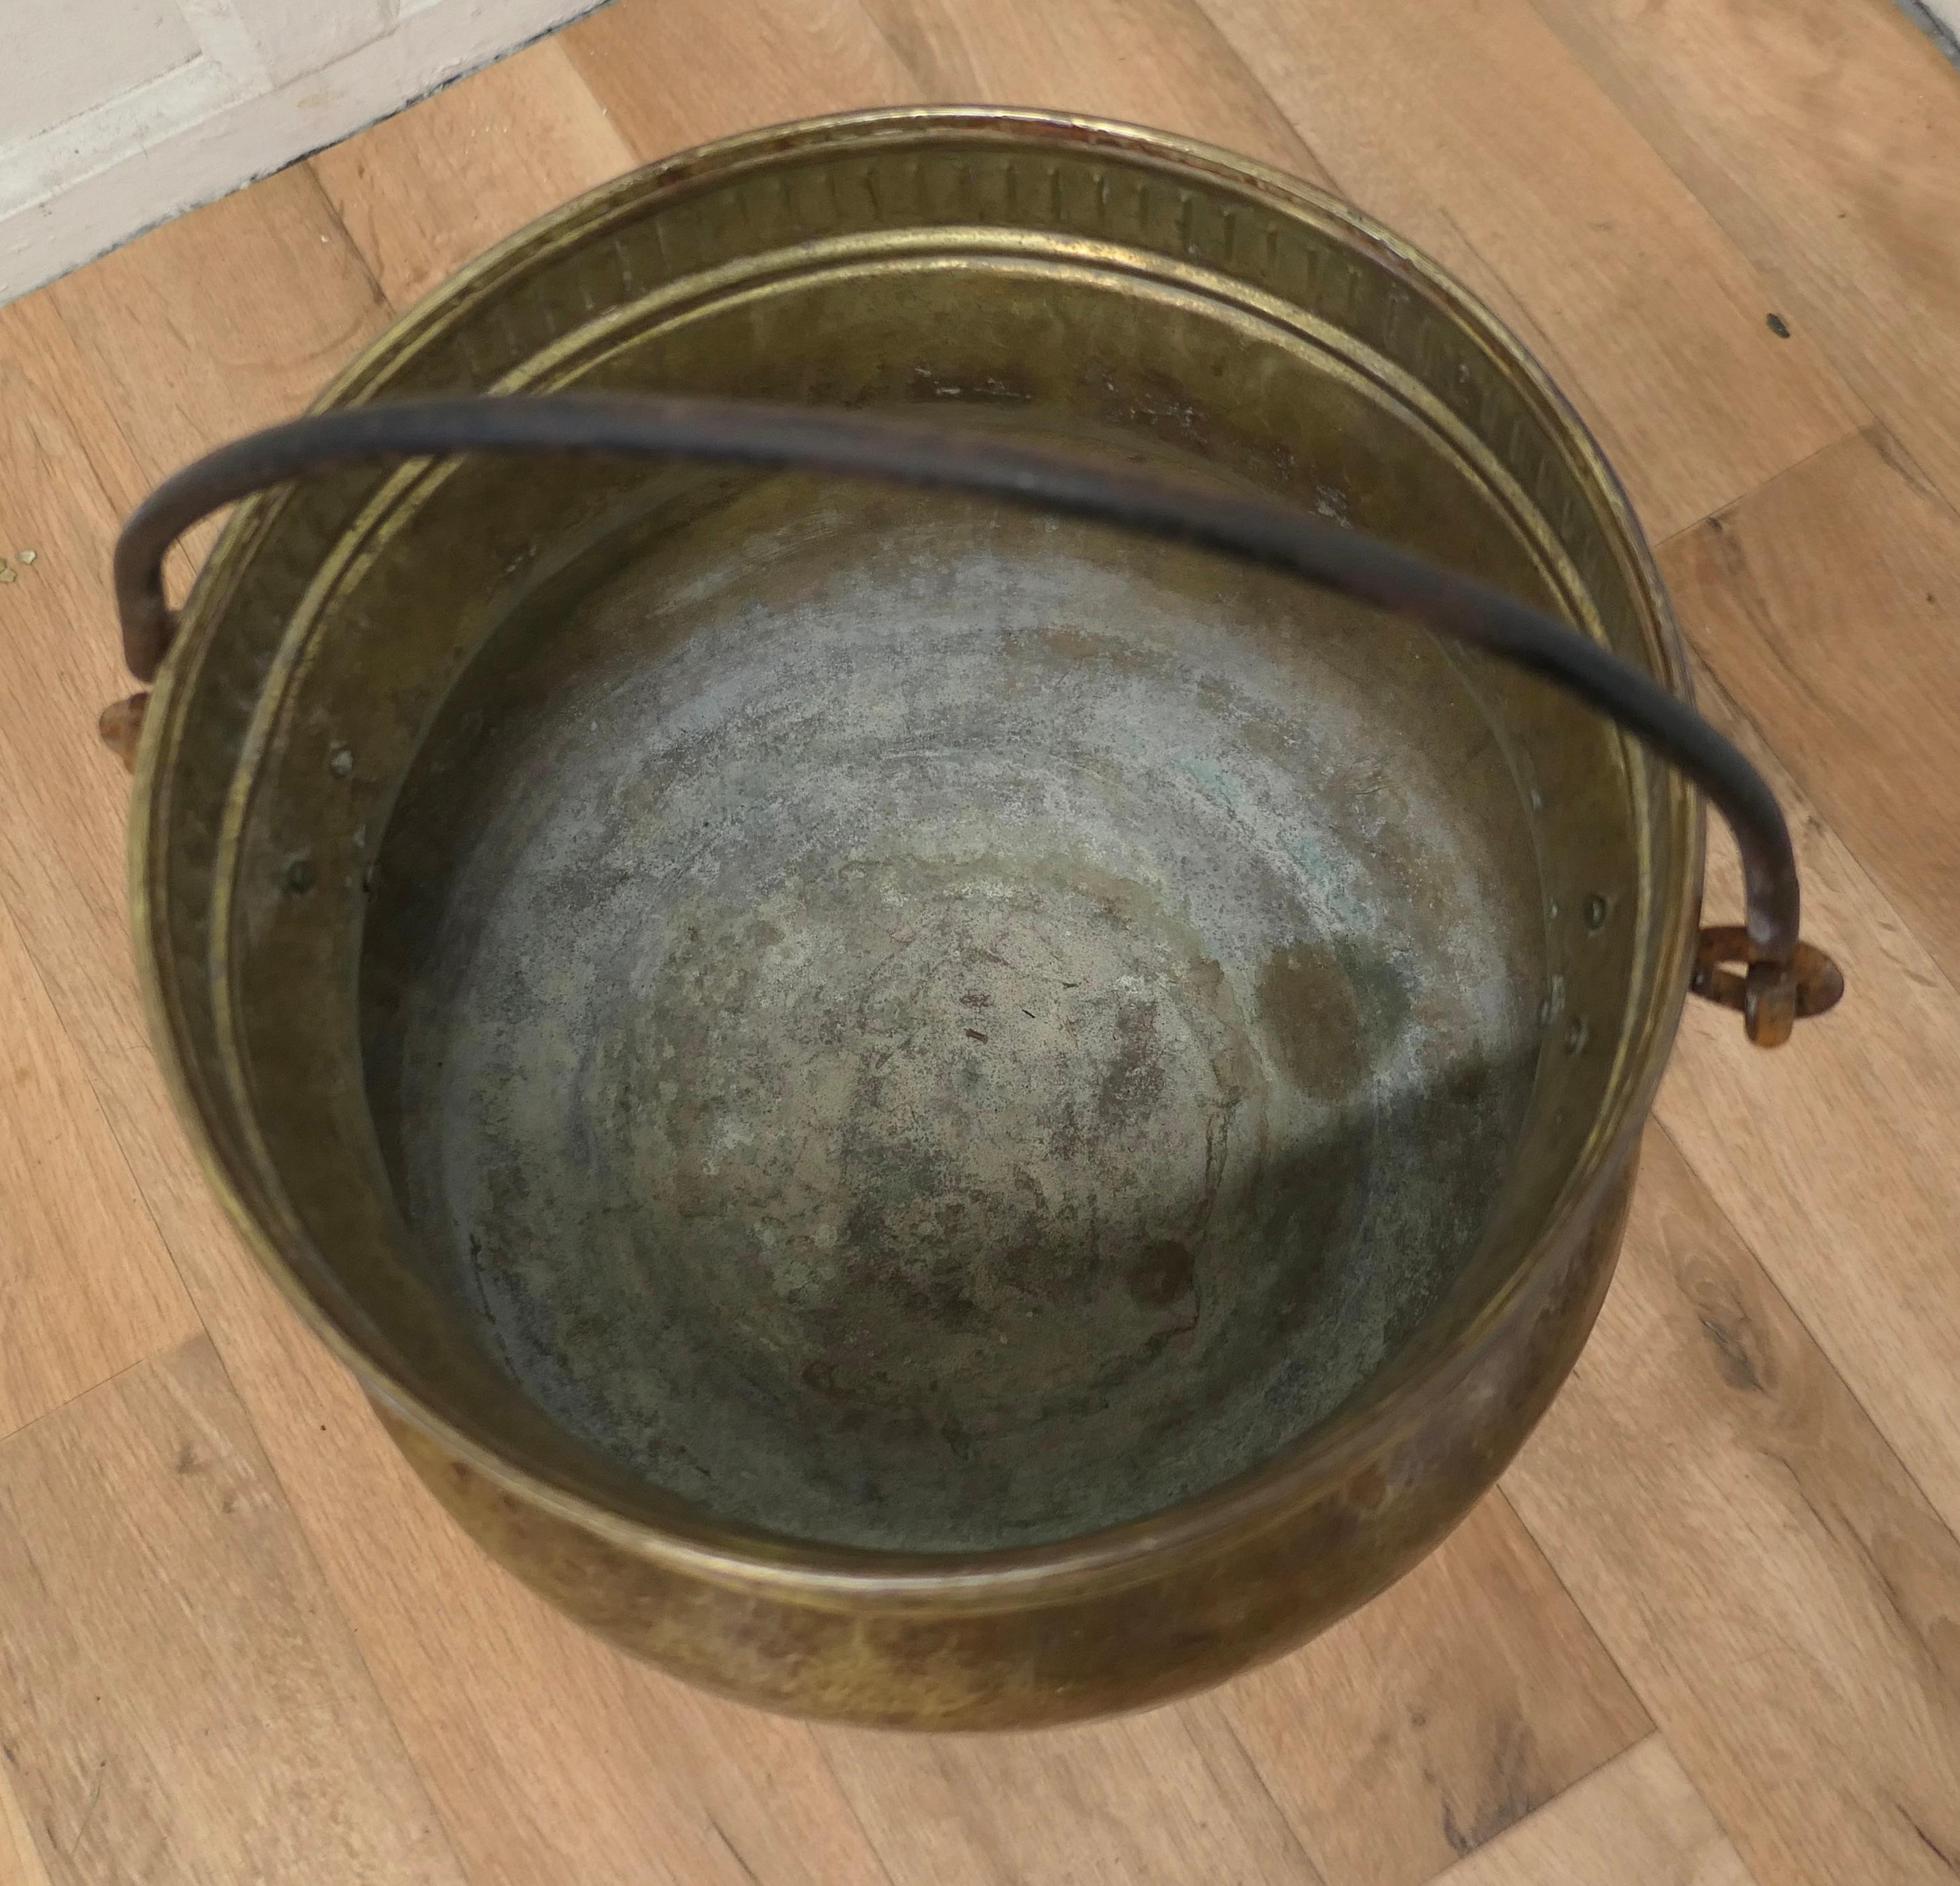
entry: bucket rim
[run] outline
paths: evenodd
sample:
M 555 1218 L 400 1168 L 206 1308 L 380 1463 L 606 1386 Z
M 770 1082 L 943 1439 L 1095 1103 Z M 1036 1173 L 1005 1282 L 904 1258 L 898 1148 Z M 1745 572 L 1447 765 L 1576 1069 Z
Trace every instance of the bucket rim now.
M 1580 1160 L 1505 1280 L 1461 1328 L 1401 1379 L 1313 1427 L 1257 1467 L 1152 1515 L 1045 1544 L 947 1551 L 897 1550 L 799 1540 L 715 1517 L 709 1508 L 661 1494 L 630 1512 L 523 1465 L 418 1394 L 323 1304 L 304 1279 L 308 1264 L 247 1202 L 254 1182 L 221 1147 L 188 1073 L 163 972 L 154 840 L 184 658 L 215 624 L 208 603 L 228 568 L 246 555 L 265 500 L 237 506 L 198 576 L 145 725 L 132 797 L 129 872 L 134 943 L 152 1041 L 205 1175 L 251 1252 L 305 1323 L 383 1410 L 507 1496 L 631 1555 L 725 1586 L 762 1590 L 834 1608 L 1007 1610 L 1125 1587 L 1258 1535 L 1351 1481 L 1408 1434 L 1412 1409 L 1448 1400 L 1517 1325 L 1536 1314 L 1567 1252 L 1586 1234 L 1634 1151 L 1669 1057 L 1692 971 L 1704 844 L 1701 802 L 1678 779 L 1670 787 L 1692 802 L 1675 857 L 1655 888 L 1673 919 L 1657 950 L 1655 987 Z M 1693 697 L 1690 662 L 1650 550 L 1621 482 L 1583 419 L 1523 342 L 1461 282 L 1405 240 L 1327 191 L 1211 143 L 1115 120 L 1029 107 L 886 106 L 803 119 L 739 132 L 673 154 L 590 189 L 516 232 L 441 282 L 380 331 L 313 402 L 317 412 L 386 396 L 388 380 L 449 316 L 489 294 L 550 250 L 600 234 L 616 219 L 749 166 L 844 145 L 981 138 L 1008 144 L 1099 148 L 1241 190 L 1363 247 L 1437 301 L 1500 359 L 1590 486 L 1640 604 L 1656 678 L 1683 699 Z

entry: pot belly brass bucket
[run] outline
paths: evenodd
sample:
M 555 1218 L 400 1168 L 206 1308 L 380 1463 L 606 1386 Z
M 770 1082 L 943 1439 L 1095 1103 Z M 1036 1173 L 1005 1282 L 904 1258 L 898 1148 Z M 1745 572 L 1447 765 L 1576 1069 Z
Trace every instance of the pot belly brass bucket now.
M 1155 133 L 1031 113 L 932 109 L 861 114 L 739 137 L 604 186 L 511 240 L 392 327 L 304 418 L 212 454 L 145 501 L 117 552 L 130 663 L 156 691 L 140 721 L 132 884 L 158 1040 L 217 1181 L 269 1269 L 365 1386 L 406 1455 L 462 1526 L 539 1593 L 619 1644 L 686 1678 L 772 1708 L 915 1728 L 1027 1726 L 1147 1703 L 1217 1679 L 1322 1629 L 1408 1570 L 1491 1484 L 1571 1366 L 1608 1282 L 1643 1121 L 1691 978 L 1772 1044 L 1835 996 L 1835 972 L 1797 937 L 1796 881 L 1782 820 L 1760 779 L 1687 705 L 1684 656 L 1637 528 L 1596 447 L 1520 345 L 1446 277 L 1351 211 L 1264 170 Z M 1749 889 L 1747 925 L 1698 938 L 1701 788 L 1737 826 Z M 197 515 L 243 497 L 178 615 L 162 604 L 163 551 Z

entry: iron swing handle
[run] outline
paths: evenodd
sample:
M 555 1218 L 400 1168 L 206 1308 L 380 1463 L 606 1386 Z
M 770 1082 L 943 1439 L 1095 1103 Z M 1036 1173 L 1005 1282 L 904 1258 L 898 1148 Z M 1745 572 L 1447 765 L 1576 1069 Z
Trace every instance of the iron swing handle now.
M 1538 674 L 1613 720 L 1678 770 L 1719 809 L 1735 834 L 1745 875 L 1746 924 L 1702 930 L 1691 984 L 1696 993 L 1742 1012 L 1750 1039 L 1767 1047 L 1787 1041 L 1796 1018 L 1823 1013 L 1842 995 L 1842 976 L 1827 955 L 1799 938 L 1800 889 L 1788 828 L 1772 790 L 1746 757 L 1686 702 L 1584 634 L 1501 590 L 1276 501 L 1215 492 L 1160 470 L 1099 465 L 1047 446 L 958 434 L 904 417 L 708 397 L 558 395 L 452 398 L 380 403 L 318 413 L 269 428 L 219 447 L 169 476 L 131 513 L 114 548 L 114 587 L 128 668 L 139 682 L 154 679 L 175 631 L 162 580 L 164 556 L 181 533 L 217 509 L 271 486 L 344 465 L 472 452 L 611 453 L 794 468 L 981 494 L 1198 545 L 1288 572 L 1344 595 L 1398 613 Z M 103 737 L 132 758 L 146 695 L 104 711 Z

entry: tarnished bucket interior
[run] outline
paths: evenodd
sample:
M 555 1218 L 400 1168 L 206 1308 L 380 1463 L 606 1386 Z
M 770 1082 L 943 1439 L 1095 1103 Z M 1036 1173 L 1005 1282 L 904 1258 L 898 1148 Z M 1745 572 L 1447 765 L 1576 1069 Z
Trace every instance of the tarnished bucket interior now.
M 967 1551 L 1055 1541 L 1164 1509 L 1299 1447 L 1411 1371 L 1501 1293 L 1633 1106 L 1679 999 L 1699 866 L 1699 814 L 1687 790 L 1607 724 L 1535 682 L 1362 606 L 1207 552 L 981 501 L 800 475 L 605 460 L 461 460 L 336 475 L 247 507 L 205 570 L 161 704 L 178 771 L 150 825 L 171 951 L 160 993 L 228 1176 L 350 1347 L 499 1456 L 620 1512 L 864 1548 Z M 811 130 L 622 183 L 453 282 L 342 381 L 336 401 L 472 388 L 682 390 L 918 412 L 1281 495 L 1540 603 L 1674 685 L 1681 660 L 1634 527 L 1590 445 L 1541 380 L 1449 287 L 1344 211 L 1203 153 L 1025 118 L 950 114 Z

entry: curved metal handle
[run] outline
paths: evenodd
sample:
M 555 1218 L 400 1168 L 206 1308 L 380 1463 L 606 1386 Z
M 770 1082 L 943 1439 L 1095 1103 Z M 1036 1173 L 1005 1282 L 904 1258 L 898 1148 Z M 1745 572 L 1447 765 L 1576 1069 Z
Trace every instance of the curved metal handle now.
M 962 433 L 899 417 L 703 396 L 476 396 L 383 403 L 323 412 L 272 427 L 218 448 L 167 478 L 131 514 L 115 547 L 113 578 L 127 664 L 139 681 L 154 679 L 175 631 L 163 586 L 163 559 L 180 534 L 215 510 L 269 486 L 345 464 L 471 452 L 612 453 L 804 469 L 987 495 L 1203 545 L 1292 573 L 1494 654 L 1561 686 L 1643 740 L 1694 784 L 1726 817 L 1740 850 L 1745 886 L 1746 927 L 1704 933 L 1693 984 L 1698 992 L 1743 1010 L 1750 1038 L 1767 1046 L 1787 1040 L 1796 1016 L 1821 1013 L 1838 999 L 1843 981 L 1827 957 L 1799 940 L 1799 890 L 1789 832 L 1773 793 L 1745 758 L 1685 701 L 1585 635 L 1500 590 L 1275 501 L 1219 493 L 1160 470 L 1097 465 L 1049 447 Z M 142 708 L 126 702 L 113 743 L 129 749 Z M 1745 978 L 1722 965 L 1746 962 Z

